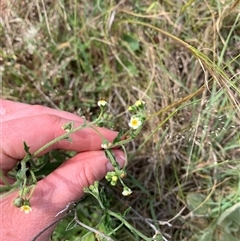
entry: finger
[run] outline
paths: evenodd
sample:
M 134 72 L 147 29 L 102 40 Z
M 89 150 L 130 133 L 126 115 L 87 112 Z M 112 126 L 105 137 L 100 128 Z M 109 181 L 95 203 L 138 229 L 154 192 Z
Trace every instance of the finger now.
M 64 163 L 44 179 L 39 182 L 37 186 L 40 190 L 44 191 L 44 196 L 45 200 L 59 211 L 66 205 L 70 202 L 77 200 L 82 197 L 84 193 L 83 190 L 84 187 L 89 187 L 89 185 L 95 183 L 93 182 L 97 180 L 101 180 L 105 176 L 107 172 L 113 169 L 110 163 L 106 157 L 104 151 L 96 151 L 92 152 L 88 152 L 80 153 L 73 158 Z M 125 160 L 123 152 L 119 150 L 114 151 L 115 156 L 121 167 L 123 167 L 125 163 Z M 38 199 L 36 196 L 35 203 Z M 32 202 L 33 208 L 34 206 L 34 202 Z
M 71 121 L 72 120 L 65 119 L 58 116 L 45 114 L 47 115 L 35 116 L 28 118 L 23 118 L 16 120 L 7 121 L 2 123 L 2 130 L 0 134 L 3 141 L 0 144 L 0 151 L 2 155 L 0 162 L 1 169 L 6 172 L 14 167 L 16 163 L 16 160 L 21 159 L 26 155 L 23 146 L 24 141 L 30 148 L 29 152 L 34 153 L 40 148 L 54 139 L 66 133 L 62 128 L 63 125 Z M 54 149 L 60 149 L 79 152 L 84 151 L 97 150 L 101 150 L 102 139 L 96 131 L 91 128 L 83 128 L 83 129 L 70 135 L 71 141 L 65 140 L 60 141 L 50 146 L 40 153 L 41 155 Z M 95 128 L 99 131 L 103 137 L 112 142 L 118 133 L 104 128 Z M 83 124 L 83 120 L 79 121 L 74 121 L 74 128 Z
M 36 116 L 45 114 L 49 114 L 59 116 L 63 118 L 80 121 L 83 119 L 79 116 L 65 111 L 53 109 L 51 108 L 39 105 L 30 105 L 22 103 L 4 100 L 0 100 L 0 115 L 2 116 L 1 121 L 7 121 L 21 118 L 26 117 Z
M 13 112 L 26 108 L 30 105 L 27 104 L 18 102 L 2 99 L 0 99 L 0 113 L 3 115 Z

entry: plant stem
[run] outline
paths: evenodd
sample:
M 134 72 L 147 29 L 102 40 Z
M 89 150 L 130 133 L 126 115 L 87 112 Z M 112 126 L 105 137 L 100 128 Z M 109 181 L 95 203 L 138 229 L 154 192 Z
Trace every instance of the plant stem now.
M 155 239 L 149 238 L 137 230 L 130 224 L 120 215 L 116 213 L 111 211 L 112 210 L 106 210 L 107 213 L 112 216 L 116 218 L 122 222 L 132 233 L 136 234 L 140 237 L 147 241 L 152 241 Z
M 95 129 L 92 126 L 98 122 L 101 117 L 101 112 L 99 116 L 95 121 L 89 123 L 85 123 L 71 130 L 70 130 L 64 134 L 60 136 L 49 142 L 43 146 L 35 152 L 33 153 L 33 157 L 35 157 L 39 154 L 44 150 L 51 146 L 52 145 L 58 142 L 67 138 L 72 134 L 84 128 L 85 128 L 89 127 Z M 95 130 L 96 132 L 96 129 Z
M 49 142 L 40 148 L 35 152 L 33 153 L 33 157 L 35 157 L 39 154 L 44 150 L 51 146 L 52 145 L 60 141 L 69 137 L 69 135 L 84 128 L 84 127 L 88 127 L 86 126 L 88 125 L 84 124 L 80 126 L 75 128 L 72 130 L 71 130 Z

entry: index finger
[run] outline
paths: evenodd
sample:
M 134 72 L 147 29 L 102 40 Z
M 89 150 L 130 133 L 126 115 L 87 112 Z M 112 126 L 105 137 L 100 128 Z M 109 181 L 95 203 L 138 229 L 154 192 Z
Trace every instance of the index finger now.
M 68 119 L 80 121 L 83 119 L 81 117 L 75 114 L 65 111 L 57 109 L 53 109 L 45 106 L 39 105 L 33 105 L 17 102 L 1 99 L 0 100 L 0 111 L 1 121 L 7 121 L 24 117 L 37 116 L 37 115 L 48 114 L 59 116 Z
M 16 163 L 17 160 L 21 159 L 26 155 L 23 146 L 24 141 L 30 148 L 29 152 L 34 153 L 40 148 L 54 139 L 66 133 L 62 128 L 63 125 L 71 121 L 71 120 L 54 115 L 44 114 L 43 115 L 33 116 L 31 118 L 27 117 L 20 118 L 16 120 L 10 120 L 2 123 L 2 146 L 0 147 L 0 151 L 2 155 L 0 162 L 2 169 L 6 171 L 12 169 Z M 96 130 L 89 128 L 84 128 L 81 130 L 70 135 L 71 141 L 66 140 L 62 140 L 50 146 L 39 154 L 42 154 L 54 149 L 60 149 L 80 152 L 82 151 L 101 150 L 102 138 L 97 131 L 101 133 L 102 136 L 112 142 L 112 140 L 117 136 L 117 132 L 102 128 L 96 127 Z M 83 124 L 83 120 L 81 121 L 74 121 L 74 128 Z

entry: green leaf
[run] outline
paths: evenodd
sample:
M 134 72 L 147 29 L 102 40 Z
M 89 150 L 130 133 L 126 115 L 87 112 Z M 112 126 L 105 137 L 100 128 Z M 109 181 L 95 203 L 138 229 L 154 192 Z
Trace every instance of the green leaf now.
M 28 169 L 26 166 L 26 163 L 23 161 L 21 161 L 20 164 L 20 169 L 17 171 L 16 178 L 19 182 L 23 182 L 24 181 L 26 177 L 26 173 Z
M 63 130 L 65 130 L 67 132 L 72 131 L 74 126 L 74 124 L 72 120 L 71 122 L 69 122 L 65 124 L 62 126 Z
M 128 34 L 124 34 L 122 39 L 124 40 L 122 41 L 125 41 L 131 50 L 134 52 L 139 50 L 139 43 L 138 39 L 137 39 L 134 37 Z
M 71 143 L 72 143 L 72 139 L 69 137 L 65 137 L 64 139 L 70 142 Z
M 66 231 L 68 231 L 76 227 L 77 225 L 77 224 L 74 218 L 67 226 L 66 229 Z
M 124 212 L 122 216 L 125 217 L 127 216 L 131 209 L 131 207 L 128 207 Z
M 138 69 L 134 63 L 127 60 L 128 61 L 124 61 L 124 63 L 131 74 L 133 76 L 138 76 Z
M 112 150 L 110 149 L 105 149 L 104 151 L 106 156 L 109 160 L 114 168 L 118 170 L 120 169 L 120 167 L 117 161 L 116 160 Z
M 113 141 L 113 145 L 114 144 L 122 140 L 122 135 L 123 137 L 124 130 L 120 130 L 118 134 Z
M 226 234 L 225 240 L 233 241 L 238 240 L 240 239 L 240 202 L 238 203 L 237 203 L 231 207 L 225 210 L 220 216 L 217 221 L 217 224 L 224 229 Z M 237 237 L 237 239 L 233 238 L 236 237 Z M 229 236 L 230 234 L 232 237 Z M 232 236 L 233 234 L 234 236 L 234 237 Z M 226 236 L 227 234 L 228 236 Z M 221 240 L 223 240 L 222 238 Z
M 24 150 L 26 153 L 27 154 L 24 159 L 27 158 L 25 159 L 30 159 L 32 155 L 29 151 L 30 147 L 27 145 L 25 141 L 23 142 L 24 146 Z
M 105 208 L 107 209 L 109 206 L 109 200 L 106 195 L 104 187 L 103 187 L 100 189 L 99 196 L 104 207 Z
M 24 142 L 24 149 L 26 153 L 30 153 L 29 152 L 30 147 L 27 145 L 25 141 Z

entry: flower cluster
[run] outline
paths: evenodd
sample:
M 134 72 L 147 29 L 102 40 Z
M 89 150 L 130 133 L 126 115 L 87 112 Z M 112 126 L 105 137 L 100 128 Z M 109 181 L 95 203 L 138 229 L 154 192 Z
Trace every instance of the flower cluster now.
M 143 125 L 144 122 L 146 118 L 145 108 L 146 104 L 144 101 L 139 100 L 137 101 L 136 101 L 134 105 L 130 106 L 128 109 L 129 112 L 133 114 L 129 122 L 129 126 L 134 130 L 136 130 Z
M 118 176 L 115 171 L 111 171 L 113 172 L 108 172 L 106 176 L 105 177 L 110 183 L 113 187 L 114 186 L 116 185 L 119 178 L 118 177 Z
M 123 186 L 123 188 L 122 195 L 125 196 L 129 196 L 132 192 L 130 188 L 126 186 L 122 179 L 123 178 L 127 175 L 126 174 L 124 170 L 120 170 L 118 171 L 114 171 L 108 172 L 106 176 L 105 177 L 110 183 L 113 187 L 114 186 L 116 185 L 118 180 L 120 181 Z
M 129 105 L 128 111 L 133 114 L 135 114 L 139 112 L 140 112 L 145 109 L 146 103 L 144 101 L 138 100 L 137 100 L 134 105 L 130 106 Z
M 116 185 L 118 180 L 121 180 L 124 176 L 125 178 L 126 174 L 124 170 L 120 170 L 118 171 L 112 171 L 108 172 L 106 176 L 104 177 L 112 184 L 110 185 L 114 186 Z

